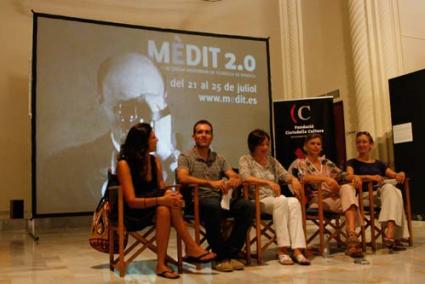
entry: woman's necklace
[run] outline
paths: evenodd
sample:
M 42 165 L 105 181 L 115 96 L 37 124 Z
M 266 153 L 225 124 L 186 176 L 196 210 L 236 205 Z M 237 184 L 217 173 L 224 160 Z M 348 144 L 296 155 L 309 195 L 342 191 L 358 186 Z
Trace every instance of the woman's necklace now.
M 267 157 L 254 157 L 254 160 L 262 166 L 265 167 L 267 164 Z
M 320 174 L 322 174 L 323 166 L 323 164 L 319 161 L 321 160 L 317 159 L 317 163 L 318 163 L 319 167 L 317 167 L 317 164 L 311 161 L 308 157 L 305 158 L 313 165 L 316 170 L 320 169 L 319 168 L 321 169 L 317 172 Z

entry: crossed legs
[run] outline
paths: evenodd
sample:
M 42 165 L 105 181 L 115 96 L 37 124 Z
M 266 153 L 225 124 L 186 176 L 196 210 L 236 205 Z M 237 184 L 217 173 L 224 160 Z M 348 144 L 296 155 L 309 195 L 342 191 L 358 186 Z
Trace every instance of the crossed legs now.
M 183 219 L 182 215 L 181 208 L 172 208 L 165 206 L 158 206 L 156 210 L 156 232 L 157 254 L 157 265 L 156 270 L 158 274 L 164 271 L 170 271 L 171 274 L 175 273 L 166 265 L 166 257 L 171 225 L 174 227 L 184 243 L 187 256 L 197 257 L 202 256 L 200 260 L 206 261 L 211 260 L 216 256 L 212 253 L 209 253 L 195 242 L 189 233 Z
M 324 209 L 333 212 L 344 212 L 345 217 L 347 237 L 347 254 L 354 257 L 362 255 L 361 248 L 357 236 L 356 231 L 356 227 L 359 223 L 358 201 L 355 188 L 350 184 L 345 184 L 341 186 L 339 193 L 339 198 L 325 198 L 323 201 Z

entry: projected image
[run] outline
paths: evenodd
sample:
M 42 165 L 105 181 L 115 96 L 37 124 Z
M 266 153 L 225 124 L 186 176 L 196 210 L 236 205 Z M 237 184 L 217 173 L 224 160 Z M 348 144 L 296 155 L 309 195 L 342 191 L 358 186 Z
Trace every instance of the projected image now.
M 66 18 L 36 14 L 37 19 L 36 56 L 36 87 L 33 98 L 35 105 L 35 164 L 34 174 L 36 178 L 34 196 L 36 203 L 35 215 L 45 215 L 89 212 L 93 210 L 105 188 L 108 169 L 114 172 L 118 153 L 128 131 L 134 123 L 143 122 L 151 124 L 159 140 L 156 154 L 162 161 L 164 179 L 168 185 L 174 183 L 178 155 L 193 148 L 192 131 L 193 123 L 200 119 L 208 119 L 214 126 L 214 150 L 224 155 L 233 166 L 237 167 L 239 158 L 244 154 L 247 134 L 254 128 L 270 129 L 270 102 L 267 53 L 267 40 L 260 39 L 198 34 L 132 27 L 72 20 Z
M 107 115 L 111 129 L 111 142 L 113 145 L 113 153 L 111 161 L 111 167 L 112 171 L 115 169 L 116 155 L 119 151 L 129 129 L 135 124 L 139 122 L 151 123 L 160 142 L 157 149 L 157 153 L 162 161 L 164 171 L 163 174 L 164 180 L 169 184 L 173 182 L 173 177 L 168 173 L 173 173 L 177 166 L 177 160 L 179 153 L 176 149 L 173 142 L 172 119 L 171 114 L 166 101 L 167 95 L 163 77 L 158 69 L 149 58 L 139 53 L 129 53 L 110 58 L 101 64 L 99 70 L 98 75 L 99 101 Z

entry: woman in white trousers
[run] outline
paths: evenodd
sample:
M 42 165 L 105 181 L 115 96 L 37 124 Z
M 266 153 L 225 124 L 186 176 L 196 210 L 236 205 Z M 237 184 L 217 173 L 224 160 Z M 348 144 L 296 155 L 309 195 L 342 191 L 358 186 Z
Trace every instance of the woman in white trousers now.
M 391 169 L 383 162 L 372 157 L 371 153 L 374 143 L 372 136 L 366 131 L 356 133 L 356 146 L 358 154 L 356 158 L 352 159 L 347 162 L 347 173 L 359 175 L 364 182 L 373 182 L 374 186 L 374 198 L 375 202 L 381 209 L 379 216 L 379 220 L 383 225 L 385 229 L 384 242 L 385 246 L 398 250 L 406 249 L 399 240 L 409 238 L 409 234 L 405 212 L 404 211 L 402 192 L 392 184 L 385 181 L 385 178 L 390 178 L 397 183 L 404 183 L 405 177 L 405 172 L 396 172 Z M 364 191 L 367 191 L 367 183 L 364 183 Z M 367 198 L 368 194 L 364 192 L 364 198 Z
M 292 186 L 295 195 L 300 195 L 301 186 L 298 180 L 287 172 L 280 163 L 269 154 L 270 136 L 264 131 L 260 129 L 256 129 L 248 135 L 248 146 L 251 153 L 241 157 L 239 163 L 240 174 L 243 180 L 259 187 L 261 211 L 273 215 L 273 220 L 276 230 L 276 235 L 278 246 L 278 255 L 279 263 L 286 265 L 297 263 L 303 265 L 309 265 L 310 261 L 303 255 L 302 250 L 306 248 L 305 236 L 303 229 L 301 205 L 298 198 L 281 196 L 281 189 L 278 182 L 282 181 Z M 292 250 L 292 259 L 290 255 L 290 249 Z

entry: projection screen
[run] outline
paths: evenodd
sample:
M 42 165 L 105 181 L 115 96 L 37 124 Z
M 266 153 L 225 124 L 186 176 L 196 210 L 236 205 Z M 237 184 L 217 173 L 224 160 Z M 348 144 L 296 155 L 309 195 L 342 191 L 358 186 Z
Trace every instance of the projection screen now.
M 214 126 L 213 149 L 226 157 L 233 167 L 237 167 L 240 156 L 248 152 L 246 140 L 249 132 L 257 127 L 271 131 L 268 39 L 190 32 L 119 24 L 34 13 L 32 102 L 33 122 L 33 216 L 73 215 L 86 214 L 93 211 L 105 187 L 108 169 L 115 169 L 117 153 L 129 128 L 137 122 L 147 122 L 152 125 L 159 140 L 156 154 L 162 161 L 166 183 L 172 184 L 179 154 L 193 148 L 192 131 L 193 124 L 200 119 L 208 119 Z

